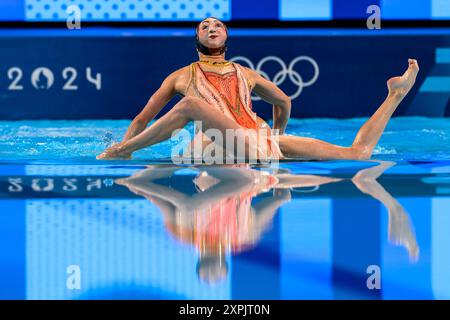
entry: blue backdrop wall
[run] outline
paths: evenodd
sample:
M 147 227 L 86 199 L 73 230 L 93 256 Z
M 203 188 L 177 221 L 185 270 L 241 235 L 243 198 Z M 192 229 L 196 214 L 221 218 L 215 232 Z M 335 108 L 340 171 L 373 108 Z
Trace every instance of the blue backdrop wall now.
M 0 30 L 0 119 L 118 119 L 131 118 L 137 114 L 168 74 L 198 59 L 194 46 L 193 30 L 175 29 L 84 29 L 73 32 L 64 30 Z M 329 117 L 342 118 L 370 116 L 383 101 L 387 93 L 386 82 L 389 77 L 401 75 L 407 66 L 407 59 L 411 57 L 418 59 L 421 69 L 416 86 L 397 110 L 396 115 L 450 116 L 450 31 L 445 29 L 431 30 L 415 30 L 413 35 L 410 30 L 290 30 L 231 30 L 227 58 L 257 70 L 279 85 L 292 99 L 292 117 Z M 264 118 L 271 118 L 271 106 L 255 97 L 253 109 Z M 177 102 L 178 97 L 162 110 L 162 114 Z

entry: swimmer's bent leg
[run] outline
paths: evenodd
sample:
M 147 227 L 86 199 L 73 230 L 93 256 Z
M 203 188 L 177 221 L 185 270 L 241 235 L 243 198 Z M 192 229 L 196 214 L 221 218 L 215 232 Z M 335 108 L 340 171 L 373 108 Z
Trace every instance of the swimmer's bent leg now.
M 226 135 L 227 129 L 244 129 L 235 122 L 227 117 L 219 110 L 209 105 L 201 99 L 193 97 L 185 97 L 179 102 L 166 114 L 157 120 L 149 127 L 138 135 L 129 140 L 114 147 L 109 149 L 111 157 L 119 157 L 124 154 L 130 154 L 135 151 L 155 144 L 166 140 L 170 138 L 175 130 L 184 128 L 190 121 L 202 121 L 202 130 L 204 133 L 209 129 L 215 129 L 221 132 L 224 144 L 226 141 Z M 246 153 L 252 147 L 249 142 L 245 139 L 245 149 Z M 234 137 L 234 146 L 238 145 L 238 137 Z

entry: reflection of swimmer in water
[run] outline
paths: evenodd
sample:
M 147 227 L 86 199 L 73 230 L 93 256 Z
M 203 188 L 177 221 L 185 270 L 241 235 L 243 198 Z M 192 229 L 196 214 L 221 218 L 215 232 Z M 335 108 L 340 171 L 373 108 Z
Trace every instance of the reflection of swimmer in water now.
M 189 195 L 169 187 L 171 175 L 183 168 L 174 166 L 161 168 L 149 168 L 140 172 L 129 178 L 116 180 L 116 182 L 126 186 L 133 192 L 143 196 L 159 207 L 164 217 L 167 230 L 180 241 L 194 245 L 199 252 L 199 261 L 197 267 L 197 271 L 200 278 L 208 282 L 215 282 L 226 277 L 228 269 L 225 255 L 230 252 L 235 254 L 251 248 L 257 243 L 269 226 L 278 208 L 285 202 L 290 200 L 290 187 L 309 187 L 341 180 L 339 179 L 307 175 L 308 176 L 292 175 L 287 173 L 275 174 L 251 169 L 247 166 L 203 167 L 193 182 L 199 193 Z M 253 205 L 252 200 L 256 195 L 272 190 L 270 197 L 265 197 Z
M 380 163 L 380 165 L 361 170 L 352 178 L 352 181 L 360 191 L 367 194 L 383 203 L 383 205 L 387 208 L 389 217 L 389 240 L 398 245 L 402 245 L 407 249 L 409 257 L 414 261 L 417 261 L 419 256 L 419 249 L 414 232 L 413 232 L 409 216 L 400 203 L 394 198 L 378 183 L 377 178 L 381 176 L 387 169 L 395 165 L 395 162 L 381 161 L 376 161 Z
M 228 266 L 225 257 L 227 253 L 238 253 L 252 248 L 261 238 L 263 234 L 269 227 L 278 208 L 291 198 L 290 190 L 294 188 L 308 188 L 341 181 L 343 179 L 321 176 L 292 174 L 283 169 L 271 173 L 251 169 L 248 165 L 219 167 L 205 166 L 194 168 L 199 171 L 192 181 L 198 192 L 190 194 L 172 188 L 170 179 L 178 171 L 187 167 L 171 166 L 152 166 L 135 174 L 131 177 L 117 180 L 116 183 L 126 186 L 131 191 L 146 198 L 160 208 L 167 229 L 176 239 L 194 246 L 199 251 L 199 259 L 197 267 L 198 276 L 203 280 L 210 283 L 224 279 L 228 273 Z M 361 170 L 352 178 L 352 182 L 363 192 L 382 202 L 389 210 L 389 233 L 390 239 L 405 246 L 413 259 L 417 259 L 419 250 L 407 215 L 401 206 L 376 180 L 384 171 L 394 164 L 380 161 L 380 165 Z M 272 190 L 269 197 L 267 193 L 258 203 L 252 203 L 252 198 Z M 174 186 L 178 186 L 180 181 L 175 181 Z

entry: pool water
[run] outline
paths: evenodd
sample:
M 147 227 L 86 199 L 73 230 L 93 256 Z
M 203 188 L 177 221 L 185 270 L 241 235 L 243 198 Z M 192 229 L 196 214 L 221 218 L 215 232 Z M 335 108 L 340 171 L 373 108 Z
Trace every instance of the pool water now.
M 450 299 L 450 186 L 449 119 L 397 118 L 391 121 L 375 152 L 374 161 L 287 161 L 276 165 L 174 166 L 167 162 L 170 142 L 136 153 L 136 161 L 95 161 L 94 156 L 113 141 L 120 140 L 129 121 L 77 121 L 1 122 L 0 128 L 0 299 Z M 348 145 L 363 120 L 325 120 L 293 120 L 287 132 Z
M 78 161 L 92 160 L 109 145 L 122 139 L 130 122 L 126 120 L 94 120 L 72 121 L 56 121 L 22 121 L 10 122 L 0 121 L 0 160 L 65 160 L 72 159 Z M 395 161 L 404 160 L 450 160 L 450 118 L 398 117 L 390 121 L 373 154 L 374 159 L 391 160 Z M 316 138 L 344 146 L 351 144 L 358 130 L 366 119 L 361 118 L 344 120 L 334 119 L 290 119 L 286 132 L 290 134 Z M 167 141 L 135 153 L 134 158 L 138 160 L 147 160 L 166 159 L 170 158 L 170 147 L 180 142 L 176 141 Z M 192 130 L 193 126 L 189 125 L 188 129 Z

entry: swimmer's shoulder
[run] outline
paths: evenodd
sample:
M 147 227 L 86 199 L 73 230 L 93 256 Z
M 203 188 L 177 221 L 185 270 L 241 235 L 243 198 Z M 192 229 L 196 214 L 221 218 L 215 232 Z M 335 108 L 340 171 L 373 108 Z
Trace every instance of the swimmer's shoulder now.
M 253 88 L 255 84 L 256 77 L 260 76 L 259 75 L 257 72 L 252 69 L 235 62 L 233 62 L 234 64 L 239 66 L 244 76 L 247 80 L 248 81 L 251 88 Z
M 172 72 L 166 79 L 165 81 L 166 81 L 170 82 L 173 86 L 174 90 L 179 94 L 184 95 L 186 91 L 187 87 L 187 85 L 185 85 L 189 82 L 190 76 L 190 66 L 185 66 Z

